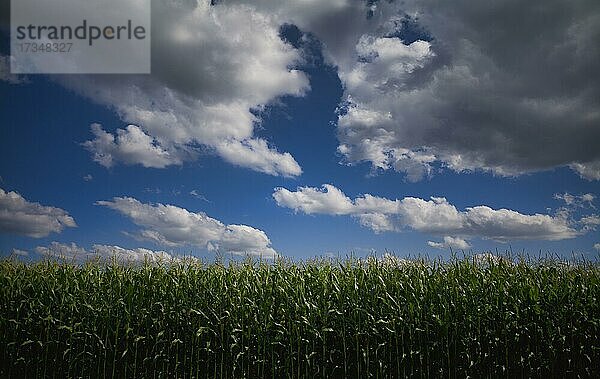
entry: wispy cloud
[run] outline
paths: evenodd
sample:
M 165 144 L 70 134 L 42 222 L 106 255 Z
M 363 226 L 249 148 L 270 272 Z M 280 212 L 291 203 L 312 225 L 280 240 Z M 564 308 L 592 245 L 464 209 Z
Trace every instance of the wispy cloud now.
M 211 202 L 201 193 L 197 190 L 195 189 L 191 191 L 190 190 L 189 195 L 193 197 L 209 203 Z

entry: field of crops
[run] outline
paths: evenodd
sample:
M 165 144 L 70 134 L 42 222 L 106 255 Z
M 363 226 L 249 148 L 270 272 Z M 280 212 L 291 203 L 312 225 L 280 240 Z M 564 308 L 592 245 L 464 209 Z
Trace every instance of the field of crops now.
M 392 259 L 262 263 L 204 264 L 194 262 L 151 265 L 91 264 L 80 266 L 50 262 L 27 264 L 12 260 L 0 260 L 0 377 L 121 377 L 142 378 L 163 377 L 210 378 L 363 377 L 600 377 L 600 266 L 592 263 L 563 264 L 552 260 L 514 263 L 499 259 L 485 261 L 463 258 L 444 263 L 419 260 L 409 262 Z

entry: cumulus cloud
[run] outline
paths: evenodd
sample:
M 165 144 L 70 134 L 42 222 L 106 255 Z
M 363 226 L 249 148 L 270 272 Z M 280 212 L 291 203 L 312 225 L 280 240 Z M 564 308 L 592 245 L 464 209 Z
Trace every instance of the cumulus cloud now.
M 346 163 L 370 162 L 374 168 L 402 172 L 410 182 L 429 177 L 441 168 L 462 171 L 482 170 L 508 176 L 568 166 L 585 179 L 600 180 L 600 76 L 592 74 L 600 58 L 600 49 L 596 37 L 600 29 L 600 5 L 594 0 L 571 1 L 547 0 L 543 5 L 510 1 L 482 3 L 477 0 L 464 0 L 443 4 L 430 0 L 386 1 L 250 0 L 206 1 L 153 1 L 152 46 L 152 75 L 58 77 L 59 81 L 73 90 L 115 110 L 126 124 L 133 124 L 150 138 L 154 147 L 171 155 L 202 145 L 231 163 L 269 174 L 295 176 L 301 172 L 297 161 L 256 136 L 253 130 L 260 121 L 259 110 L 283 95 L 301 96 L 309 90 L 307 75 L 296 69 L 302 61 L 302 52 L 281 40 L 279 26 L 292 23 L 321 42 L 326 61 L 336 67 L 344 88 L 338 119 L 338 149 Z M 115 155 L 112 162 L 143 160 L 142 156 Z M 193 153 L 178 160 L 196 159 Z M 120 132 L 110 131 L 116 141 Z
M 585 232 L 573 227 L 574 221 L 559 215 L 536 214 L 530 215 L 507 209 L 494 209 L 484 205 L 470 207 L 461 211 L 442 197 L 433 197 L 429 200 L 412 197 L 392 200 L 367 194 L 358 197 L 353 200 L 348 197 L 339 189 L 331 185 L 325 185 L 321 188 L 299 187 L 295 192 L 282 188 L 276 188 L 272 196 L 279 206 L 310 214 L 348 215 L 357 219 L 364 226 L 376 232 L 410 229 L 444 237 L 444 244 L 469 247 L 463 239 L 478 237 L 501 241 L 533 239 L 534 240 L 559 240 L 573 238 Z
M 314 5 L 322 15 L 299 12 L 285 2 L 276 8 L 304 30 L 312 33 L 323 42 L 326 57 L 337 67 L 344 91 L 338 122 L 339 151 L 349 164 L 365 161 L 377 168 L 402 172 L 412 182 L 431 175 L 437 169 L 447 168 L 458 172 L 482 170 L 505 176 L 510 176 L 568 166 L 588 180 L 600 180 L 600 77 L 591 75 L 600 57 L 600 49 L 596 37 L 600 29 L 600 5 L 594 1 L 568 2 L 553 0 L 540 4 L 505 1 L 483 4 L 476 0 L 467 0 L 442 4 L 436 1 L 377 2 L 368 10 L 365 2 L 336 2 L 337 8 Z M 323 18 L 331 20 L 328 27 Z
M 129 263 L 142 263 L 146 262 L 150 263 L 165 262 L 179 262 L 190 259 L 196 259 L 192 257 L 184 257 L 173 255 L 164 251 L 157 251 L 144 248 L 127 249 L 117 246 L 95 244 L 89 250 L 79 246 L 75 243 L 67 244 L 57 242 L 53 242 L 48 246 L 38 246 L 35 250 L 36 253 L 47 258 L 57 259 L 77 263 L 84 263 L 88 261 L 103 261 L 108 262 L 114 259 L 118 262 Z
M 356 216 L 362 226 L 369 228 L 377 234 L 384 232 L 388 232 L 399 231 L 398 227 L 391 218 L 387 215 L 383 213 L 366 213 L 364 214 L 360 214 Z
M 165 246 L 196 246 L 212 251 L 216 251 L 241 255 L 252 255 L 270 258 L 277 256 L 276 251 L 270 246 L 271 242 L 264 231 L 245 225 L 238 225 L 234 224 L 226 225 L 202 212 L 191 212 L 185 209 L 173 205 L 155 204 L 145 204 L 131 197 L 116 197 L 111 201 L 98 201 L 97 204 L 115 210 L 131 219 L 133 223 L 143 228 L 138 232 L 137 237 Z
M 93 154 L 93 160 L 105 167 L 112 167 L 117 161 L 126 164 L 139 164 L 145 167 L 158 168 L 162 168 L 172 165 L 178 165 L 182 164 L 183 158 L 182 154 L 175 151 L 170 152 L 161 147 L 155 139 L 148 135 L 140 128 L 134 125 L 127 126 L 126 129 L 117 129 L 116 136 L 102 129 L 101 125 L 97 124 L 92 124 L 91 129 L 95 139 L 84 142 L 83 146 Z
M 84 144 L 92 152 L 94 160 L 105 166 L 121 163 L 162 168 L 198 158 L 196 152 L 202 147 L 236 165 L 273 175 L 296 176 L 301 173 L 300 166 L 289 153 L 280 152 L 265 140 L 254 136 L 254 129 L 261 121 L 258 115 L 263 107 L 284 95 L 301 96 L 310 88 L 307 75 L 294 68 L 302 59 L 301 53 L 280 38 L 279 31 L 281 24 L 271 12 L 260 12 L 251 4 L 223 4 L 219 2 L 211 6 L 210 1 L 187 2 L 175 1 L 155 1 L 153 5 L 152 36 L 152 75 L 57 76 L 57 80 L 67 87 L 99 103 L 114 109 L 122 120 L 130 125 L 115 132 L 102 130 L 99 126 L 93 128 L 94 138 Z
M 60 233 L 64 228 L 77 226 L 74 220 L 65 210 L 50 206 L 45 206 L 38 203 L 28 201 L 19 194 L 13 191 L 7 192 L 0 188 L 0 233 L 16 234 L 36 238 L 46 237 L 51 233 Z
M 273 196 L 279 206 L 289 208 L 309 214 L 319 213 L 339 215 L 344 214 L 349 214 L 352 212 L 354 205 L 350 199 L 340 190 L 334 186 L 329 184 L 324 184 L 321 189 L 309 187 L 301 187 L 298 191 L 294 192 L 288 190 L 284 188 L 277 188 L 273 194 Z
M 281 175 L 287 177 L 299 176 L 302 172 L 301 167 L 289 153 L 279 153 L 276 149 L 269 147 L 265 140 L 252 138 L 244 141 L 230 140 L 218 144 L 216 150 L 223 159 L 237 166 L 251 168 L 257 171 L 272 175 Z
M 476 0 L 467 0 L 440 5 L 437 1 L 368 2 L 340 0 L 332 1 L 232 0 L 221 2 L 224 7 L 250 4 L 256 12 L 269 15 L 280 23 L 291 23 L 317 38 L 322 44 L 326 61 L 337 68 L 344 90 L 338 118 L 338 149 L 346 163 L 370 162 L 374 168 L 402 172 L 409 181 L 419 181 L 444 168 L 459 172 L 481 170 L 509 176 L 567 166 L 588 180 L 600 180 L 600 79 L 589 76 L 600 57 L 600 50 L 595 37 L 600 29 L 600 6 L 592 0 L 585 0 L 577 3 L 551 0 L 542 5 L 510 1 L 482 4 Z
M 471 246 L 468 242 L 463 239 L 456 237 L 446 236 L 443 238 L 443 242 L 428 241 L 427 244 L 432 247 L 439 249 L 446 249 L 448 248 L 462 250 L 466 250 L 471 248 Z

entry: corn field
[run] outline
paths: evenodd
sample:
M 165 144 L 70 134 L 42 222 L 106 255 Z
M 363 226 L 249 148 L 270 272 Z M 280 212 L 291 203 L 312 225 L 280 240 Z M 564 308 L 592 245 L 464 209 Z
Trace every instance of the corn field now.
M 511 262 L 505 259 L 490 259 L 484 262 L 465 257 L 449 261 L 357 259 L 265 263 L 248 261 L 233 264 L 188 262 L 137 265 L 92 263 L 77 265 L 52 261 L 25 263 L 10 259 L 0 261 L 0 377 L 187 378 L 285 378 L 318 377 L 328 378 L 477 377 L 600 377 L 600 266 L 587 262 L 566 264 L 553 260 Z

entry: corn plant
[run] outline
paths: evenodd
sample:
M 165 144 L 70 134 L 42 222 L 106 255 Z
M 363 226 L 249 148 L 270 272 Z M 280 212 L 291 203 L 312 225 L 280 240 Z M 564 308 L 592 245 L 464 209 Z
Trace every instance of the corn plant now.
M 591 262 L 565 263 L 552 259 L 534 261 L 501 259 L 478 260 L 467 257 L 444 262 L 420 259 L 408 261 L 372 259 L 316 260 L 296 263 L 282 260 L 270 263 L 249 260 L 239 263 L 170 262 L 139 265 L 91 263 L 80 265 L 50 261 L 29 264 L 10 259 L 0 261 L 0 377 L 254 378 L 347 377 L 375 378 L 426 377 L 600 377 L 600 268 Z

